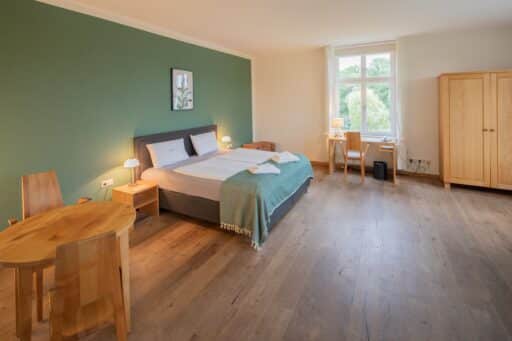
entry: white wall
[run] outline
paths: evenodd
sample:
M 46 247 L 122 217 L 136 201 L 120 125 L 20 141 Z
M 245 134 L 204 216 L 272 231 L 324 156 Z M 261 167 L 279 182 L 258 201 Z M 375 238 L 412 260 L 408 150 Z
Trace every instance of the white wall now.
M 324 105 L 325 81 L 324 53 L 322 48 L 273 54 L 266 56 L 257 56 L 253 58 L 253 80 L 255 140 L 267 140 L 276 142 L 279 149 L 305 153 L 312 160 L 326 160 L 325 133 L 327 129 L 327 112 Z
M 463 71 L 512 68 L 512 27 L 445 32 L 410 36 L 397 39 L 399 86 L 404 120 L 403 131 L 407 148 L 407 157 L 432 161 L 429 173 L 438 174 L 438 98 L 437 77 L 440 73 Z M 323 49 L 318 48 L 304 51 L 293 51 L 254 58 L 253 63 L 254 110 L 255 138 L 275 141 L 281 149 L 305 153 L 312 161 L 327 161 L 325 138 L 327 123 L 327 110 L 325 106 L 325 61 Z M 380 155 L 370 155 L 369 164 L 375 158 L 388 160 Z
M 405 37 L 398 39 L 398 67 L 399 81 L 404 122 L 404 134 L 408 157 L 432 161 L 430 173 L 439 174 L 438 113 L 438 90 L 437 77 L 442 73 L 448 72 L 471 71 L 512 68 L 512 27 L 507 28 L 485 29 L 428 34 Z

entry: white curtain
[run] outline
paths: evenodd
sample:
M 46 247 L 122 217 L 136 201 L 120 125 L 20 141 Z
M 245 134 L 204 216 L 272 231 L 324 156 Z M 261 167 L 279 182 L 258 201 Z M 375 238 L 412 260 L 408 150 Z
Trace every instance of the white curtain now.
M 404 124 L 405 120 L 403 107 L 401 99 L 403 94 L 402 88 L 404 86 L 400 71 L 400 50 L 399 45 L 397 42 L 396 51 L 396 56 L 395 60 L 396 64 L 395 71 L 396 69 L 396 135 L 398 146 L 398 158 L 397 162 L 398 164 L 398 169 L 407 169 L 407 147 L 404 132 Z
M 336 104 L 335 88 L 336 82 L 336 72 L 335 59 L 334 48 L 331 46 L 325 46 L 325 55 L 326 77 L 325 107 L 327 108 L 327 120 L 325 128 L 326 128 L 326 134 L 332 133 L 331 124 L 330 126 L 331 119 L 335 116 Z

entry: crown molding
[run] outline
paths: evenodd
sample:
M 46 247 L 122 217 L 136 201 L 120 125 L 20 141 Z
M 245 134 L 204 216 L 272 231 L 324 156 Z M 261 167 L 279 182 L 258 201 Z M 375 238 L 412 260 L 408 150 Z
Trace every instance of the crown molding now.
M 375 47 L 389 45 L 387 46 L 396 45 L 396 40 L 386 40 L 384 41 L 371 42 L 367 42 L 352 44 L 343 45 L 343 44 L 339 45 L 335 44 L 333 45 L 329 45 L 327 46 L 332 46 L 335 50 L 338 49 L 347 49 L 358 48 Z
M 37 0 L 38 2 L 66 9 L 75 12 L 95 17 L 148 32 L 201 47 L 252 60 L 252 56 L 245 53 L 218 45 L 218 44 L 191 37 L 171 30 L 136 19 L 121 15 L 95 7 L 83 4 L 74 0 Z

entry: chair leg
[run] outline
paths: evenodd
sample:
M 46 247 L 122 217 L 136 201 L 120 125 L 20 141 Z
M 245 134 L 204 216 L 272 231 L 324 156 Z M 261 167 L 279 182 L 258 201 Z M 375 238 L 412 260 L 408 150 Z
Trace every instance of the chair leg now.
M 39 269 L 35 271 L 34 271 L 36 278 L 36 299 L 37 317 L 37 321 L 40 322 L 43 320 L 43 269 Z
M 365 162 L 364 158 L 361 158 L 361 166 L 360 164 L 361 170 L 361 182 L 363 182 L 364 184 L 365 176 Z
M 62 316 L 55 313 L 55 309 L 56 301 L 54 292 L 50 292 L 49 297 L 50 306 L 49 317 L 49 323 L 50 341 L 60 341 L 63 339 L 62 334 Z
M 344 179 L 346 180 L 348 172 L 348 162 L 347 158 L 344 158 Z
M 119 277 L 120 273 L 114 273 L 113 303 L 114 309 L 114 318 L 116 330 L 117 340 L 120 341 L 127 341 L 127 324 L 125 310 L 126 308 L 124 304 L 123 298 L 123 294 L 120 276 Z
M 126 341 L 127 339 L 127 333 L 125 317 L 124 312 L 122 313 L 116 313 L 115 319 L 116 331 L 117 340 L 120 341 Z

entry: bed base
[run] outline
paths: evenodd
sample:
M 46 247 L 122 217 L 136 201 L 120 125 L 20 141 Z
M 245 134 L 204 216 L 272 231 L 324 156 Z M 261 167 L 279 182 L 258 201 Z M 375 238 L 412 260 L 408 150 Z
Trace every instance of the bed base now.
M 192 196 L 177 192 L 160 189 L 159 192 L 160 208 L 176 213 L 181 214 L 216 224 L 220 224 L 220 205 L 218 201 Z M 278 223 L 303 195 L 308 189 L 311 179 L 307 179 L 291 196 L 278 207 L 275 210 L 271 216 L 269 227 L 271 229 Z

